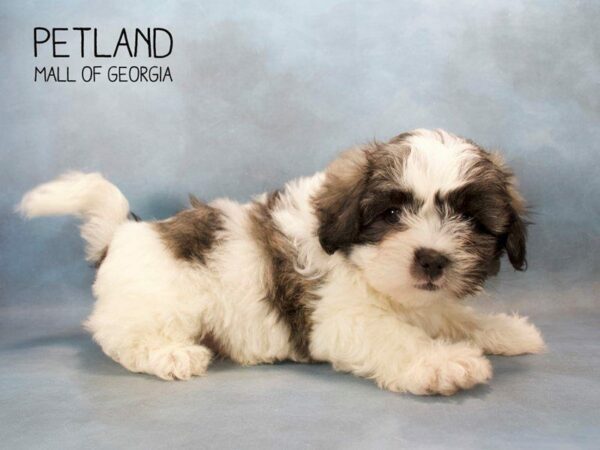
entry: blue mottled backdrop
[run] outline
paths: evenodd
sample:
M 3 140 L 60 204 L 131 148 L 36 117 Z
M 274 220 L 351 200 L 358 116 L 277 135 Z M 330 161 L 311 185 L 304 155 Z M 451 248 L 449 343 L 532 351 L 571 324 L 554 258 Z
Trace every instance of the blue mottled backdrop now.
M 0 428 L 16 446 L 77 447 L 81 445 L 204 446 L 304 447 L 349 446 L 386 448 L 396 445 L 449 446 L 555 445 L 598 446 L 598 421 L 600 222 L 600 3 L 591 1 L 472 1 L 143 1 L 2 1 L 0 7 L 0 335 L 5 357 L 0 369 L 0 398 L 7 402 L 0 412 Z M 479 302 L 485 308 L 522 311 L 538 321 L 553 350 L 545 356 L 494 360 L 497 376 L 492 385 L 451 400 L 400 397 L 378 391 L 369 383 L 333 373 L 325 366 L 237 369 L 223 362 L 205 380 L 167 385 L 142 376 L 128 376 L 101 353 L 79 329 L 79 323 L 92 306 L 90 287 L 95 272 L 83 262 L 83 247 L 72 219 L 21 220 L 12 210 L 24 191 L 69 169 L 100 171 L 123 190 L 138 216 L 163 219 L 184 206 L 188 191 L 208 200 L 221 195 L 243 200 L 293 178 L 320 170 L 341 149 L 376 138 L 382 140 L 415 127 L 439 127 L 471 138 L 486 147 L 502 150 L 519 177 L 524 194 L 533 207 L 528 273 L 516 273 L 506 265 Z M 33 58 L 33 27 L 97 27 L 100 48 L 113 47 L 121 27 L 165 27 L 174 35 L 173 55 L 161 60 L 123 57 L 99 60 L 92 57 L 50 58 L 47 45 Z M 156 83 L 48 83 L 34 82 L 34 66 L 71 66 L 72 78 L 83 65 L 169 65 L 174 82 Z M 76 56 L 79 44 L 77 32 L 69 32 L 67 48 Z

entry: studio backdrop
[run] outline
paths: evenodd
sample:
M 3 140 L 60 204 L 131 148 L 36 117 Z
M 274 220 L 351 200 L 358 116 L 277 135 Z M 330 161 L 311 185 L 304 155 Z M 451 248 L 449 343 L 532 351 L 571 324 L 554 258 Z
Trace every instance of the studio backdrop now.
M 111 1 L 4 1 L 0 7 L 0 335 L 13 362 L 2 367 L 5 400 L 26 406 L 1 424 L 16 443 L 28 444 L 28 438 L 11 419 L 36 413 L 36 404 L 27 403 L 21 371 L 36 370 L 35 358 L 14 356 L 31 344 L 39 358 L 63 344 L 81 359 L 73 370 L 91 376 L 97 368 L 107 387 L 113 370 L 125 375 L 92 344 L 79 325 L 92 308 L 91 286 L 95 273 L 84 260 L 83 244 L 70 217 L 26 221 L 13 211 L 24 192 L 69 170 L 97 171 L 116 184 L 128 198 L 132 211 L 145 220 L 166 218 L 186 206 L 189 192 L 206 201 L 222 196 L 245 202 L 261 192 L 275 190 L 291 179 L 321 171 L 341 150 L 375 140 L 385 140 L 413 128 L 442 128 L 473 140 L 488 150 L 500 150 L 517 175 L 530 210 L 528 272 L 516 273 L 506 261 L 478 301 L 481 308 L 519 312 L 537 319 L 551 347 L 559 348 L 563 339 L 597 340 L 600 258 L 600 32 L 599 2 L 407 1 L 283 1 L 122 2 Z M 598 388 L 588 384 L 575 388 L 576 407 L 562 411 L 559 400 L 546 407 L 562 413 L 568 430 L 553 427 L 552 420 L 537 422 L 551 440 L 569 436 L 584 444 L 598 438 L 597 412 L 588 400 L 599 398 Z M 556 364 L 569 373 L 568 350 L 558 359 L 547 359 L 546 382 Z M 48 417 L 32 427 L 37 432 L 61 427 Z M 543 392 L 554 392 L 571 381 L 553 378 Z M 590 383 L 592 367 L 580 362 L 572 365 Z M 513 435 L 509 426 L 495 429 L 499 443 Z M 187 430 L 172 438 L 181 445 L 194 442 Z M 81 436 L 101 439 L 87 421 Z M 74 446 L 83 441 L 65 433 L 63 442 Z M 377 389 L 365 383 L 361 402 Z M 140 423 L 134 435 L 147 444 Z M 445 442 L 442 430 L 429 444 Z M 404 422 L 414 407 L 404 404 Z M 276 440 L 257 440 L 253 444 L 273 445 Z M 450 439 L 455 443 L 470 443 L 464 436 Z M 31 380 L 25 384 L 33 389 L 39 382 Z M 347 419 L 358 426 L 362 418 Z

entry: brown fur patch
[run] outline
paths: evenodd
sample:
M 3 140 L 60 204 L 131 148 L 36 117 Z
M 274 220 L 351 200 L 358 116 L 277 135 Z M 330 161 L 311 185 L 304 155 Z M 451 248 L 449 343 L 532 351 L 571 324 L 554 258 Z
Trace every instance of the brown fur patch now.
M 472 141 L 467 140 L 477 148 L 481 158 L 471 169 L 469 175 L 471 182 L 461 189 L 449 195 L 458 210 L 467 211 L 468 215 L 475 218 L 478 225 L 484 231 L 497 236 L 499 246 L 496 256 L 498 260 L 501 256 L 504 248 L 514 269 L 525 270 L 527 266 L 526 255 L 527 221 L 525 217 L 526 210 L 524 200 L 517 189 L 515 177 L 502 160 L 498 154 L 489 153 Z
M 373 143 L 344 153 L 327 168 L 325 183 L 313 200 L 319 221 L 319 239 L 324 250 L 331 255 L 337 250 L 348 251 L 353 244 L 378 243 L 390 232 L 401 227 L 401 223 L 391 224 L 381 220 L 387 209 L 392 208 L 420 208 L 420 203 L 415 200 L 410 192 L 403 192 L 398 189 L 398 179 L 402 172 L 403 161 L 410 151 L 404 140 L 409 137 L 409 132 L 396 137 L 390 144 Z
M 167 221 L 153 223 L 167 247 L 172 251 L 176 258 L 192 262 L 206 263 L 206 257 L 216 243 L 216 233 L 223 229 L 222 214 L 219 210 L 201 202 L 196 197 L 191 197 L 192 208 L 180 212 Z
M 328 254 L 333 254 L 336 250 L 348 248 L 355 240 L 360 230 L 360 204 L 369 176 L 368 172 L 369 164 L 366 150 L 362 148 L 345 152 L 328 167 L 324 184 L 314 199 L 315 208 L 319 221 L 319 227 L 318 234 L 321 245 Z
M 272 217 L 272 212 L 279 202 L 280 192 L 275 192 L 270 194 L 265 202 L 255 202 L 250 213 L 251 231 L 254 238 L 263 250 L 264 256 L 268 261 L 268 265 L 265 275 L 266 293 L 265 300 L 288 326 L 290 331 L 290 340 L 299 358 L 310 361 L 309 342 L 312 325 L 310 318 L 312 311 L 311 303 L 318 300 L 318 296 L 314 293 L 319 284 L 319 280 L 309 280 L 297 273 L 293 266 L 297 256 L 296 251 L 288 239 L 275 224 Z

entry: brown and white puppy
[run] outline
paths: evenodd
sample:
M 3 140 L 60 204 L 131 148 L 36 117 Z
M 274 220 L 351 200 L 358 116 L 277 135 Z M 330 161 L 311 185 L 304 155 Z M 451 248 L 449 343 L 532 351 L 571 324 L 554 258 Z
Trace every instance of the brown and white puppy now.
M 379 386 L 394 391 L 422 394 L 448 394 L 490 380 L 492 369 L 483 353 L 511 355 L 541 352 L 545 346 L 538 330 L 524 318 L 502 314 L 483 316 L 459 301 L 480 291 L 488 275 L 496 273 L 504 252 L 518 271 L 526 267 L 524 202 L 517 191 L 513 175 L 497 155 L 489 153 L 470 141 L 440 130 L 415 130 L 383 143 L 374 143 L 346 151 L 322 173 L 290 182 L 282 190 L 260 196 L 244 205 L 223 198 L 207 205 L 193 198 L 191 208 L 161 222 L 128 221 L 129 205 L 119 190 L 98 174 L 71 173 L 28 192 L 19 207 L 26 216 L 73 214 L 83 217 L 82 236 L 87 242 L 87 258 L 99 265 L 93 292 L 98 300 L 86 325 L 105 353 L 131 371 L 149 373 L 165 379 L 185 379 L 205 373 L 215 350 L 242 364 L 270 363 L 279 360 L 330 361 L 336 369 L 374 379 Z

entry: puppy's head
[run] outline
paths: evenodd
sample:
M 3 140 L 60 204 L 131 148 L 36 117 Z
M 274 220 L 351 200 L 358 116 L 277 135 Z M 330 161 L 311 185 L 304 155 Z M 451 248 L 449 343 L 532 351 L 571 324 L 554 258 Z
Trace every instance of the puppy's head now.
M 514 177 L 498 156 L 487 152 L 473 142 L 442 131 L 417 130 L 397 136 L 388 143 L 375 143 L 344 153 L 327 168 L 325 183 L 314 200 L 319 220 L 319 241 L 329 255 L 339 251 L 360 270 L 373 288 L 397 300 L 436 298 L 442 295 L 460 298 L 478 292 L 488 276 L 497 273 L 501 256 L 505 252 L 515 269 L 524 270 L 526 266 L 526 223 L 524 219 L 524 201 L 516 189 Z

